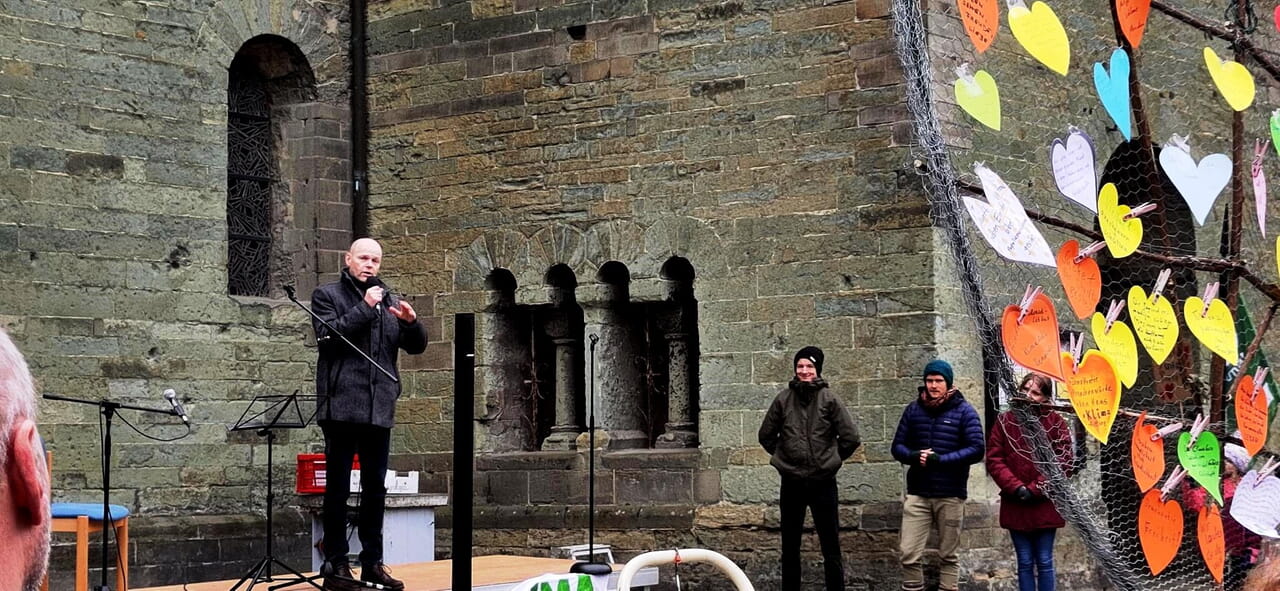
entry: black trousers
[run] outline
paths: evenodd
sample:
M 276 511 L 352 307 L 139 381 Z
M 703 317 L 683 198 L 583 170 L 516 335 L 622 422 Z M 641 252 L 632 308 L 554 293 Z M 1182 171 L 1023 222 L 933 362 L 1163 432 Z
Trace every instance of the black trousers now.
M 347 501 L 350 495 L 350 476 L 354 454 L 359 454 L 361 465 L 361 488 L 357 527 L 362 548 L 359 557 L 362 565 L 370 565 L 383 560 L 383 539 L 382 530 L 385 507 L 386 489 L 384 480 L 388 462 L 390 438 L 390 429 L 371 425 L 325 421 L 321 426 L 325 438 L 326 484 L 323 507 L 323 551 L 326 561 L 333 563 L 345 563 L 349 547 L 346 533 Z
M 835 479 L 812 481 L 793 479 L 783 476 L 780 497 L 782 544 L 782 590 L 791 591 L 801 590 L 801 540 L 806 509 L 811 510 L 815 529 L 818 535 L 823 556 L 824 577 L 827 591 L 844 591 L 844 574 L 840 544 L 837 488 Z

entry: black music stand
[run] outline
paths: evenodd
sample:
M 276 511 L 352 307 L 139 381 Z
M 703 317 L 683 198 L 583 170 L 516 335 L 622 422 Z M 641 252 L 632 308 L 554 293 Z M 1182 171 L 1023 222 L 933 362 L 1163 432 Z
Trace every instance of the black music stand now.
M 315 582 L 315 577 L 308 577 L 273 556 L 273 447 L 276 436 L 275 429 L 299 429 L 308 426 L 315 414 L 314 403 L 316 396 L 299 396 L 296 391 L 289 395 L 262 395 L 254 398 L 235 425 L 229 428 L 230 431 L 254 431 L 266 437 L 268 446 L 265 545 L 266 553 L 230 590 L 235 591 L 248 582 L 245 591 L 250 590 L 260 582 L 275 583 L 268 588 L 272 590 L 298 583 L 308 583 L 318 589 L 323 588 Z M 273 577 L 272 570 L 273 564 L 285 569 L 291 576 Z M 304 415 L 299 399 L 309 399 L 313 402 L 310 412 Z

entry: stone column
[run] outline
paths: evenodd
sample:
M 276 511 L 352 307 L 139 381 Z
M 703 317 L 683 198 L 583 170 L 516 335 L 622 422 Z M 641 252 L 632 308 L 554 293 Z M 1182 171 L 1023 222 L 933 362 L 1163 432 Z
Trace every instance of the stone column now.
M 555 350 L 556 420 L 550 435 L 543 441 L 542 450 L 575 450 L 579 430 L 575 409 L 576 398 L 574 368 L 576 339 L 569 337 L 558 337 L 553 339 Z
M 689 448 L 698 446 L 698 436 L 692 417 L 692 407 L 690 397 L 690 377 L 688 353 L 688 334 L 681 332 L 672 332 L 665 335 L 668 346 L 668 421 L 665 425 L 664 432 L 657 439 L 655 446 L 659 448 Z
M 642 374 L 638 362 L 631 323 L 626 287 L 601 283 L 598 298 L 591 302 L 584 302 L 586 334 L 599 334 L 595 360 L 595 398 L 597 425 L 597 440 L 602 446 L 606 440 L 608 449 L 631 449 L 648 447 L 648 437 L 643 427 L 641 381 Z M 590 368 L 589 339 L 584 342 L 584 352 Z M 590 396 L 590 383 L 584 395 Z

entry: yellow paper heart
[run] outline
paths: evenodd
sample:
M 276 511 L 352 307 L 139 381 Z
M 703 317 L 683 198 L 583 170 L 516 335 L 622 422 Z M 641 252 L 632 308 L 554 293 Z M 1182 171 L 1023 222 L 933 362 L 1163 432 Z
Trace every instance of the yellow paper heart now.
M 1066 352 L 1062 354 L 1067 394 L 1078 417 L 1087 431 L 1104 444 L 1107 443 L 1118 409 L 1121 393 L 1120 381 L 1112 362 L 1106 354 L 1096 349 L 1092 349 L 1085 352 L 1079 365 L 1075 364 L 1071 354 Z
M 1194 296 L 1185 300 L 1183 308 L 1184 318 L 1191 333 L 1197 337 L 1204 346 L 1225 359 L 1230 364 L 1238 364 L 1238 343 L 1234 320 L 1227 306 L 1222 300 L 1215 298 L 1211 301 L 1206 314 L 1203 299 Z
M 1061 22 L 1050 6 L 1037 0 L 1032 4 L 1030 10 L 1021 4 L 1009 7 L 1008 16 L 1010 29 L 1016 40 L 1035 58 L 1051 70 L 1065 76 L 1069 68 L 1070 50 L 1067 34 Z
M 1138 247 L 1143 237 L 1143 227 L 1140 219 L 1136 218 L 1126 220 L 1125 216 L 1130 212 L 1130 207 L 1118 204 L 1118 192 L 1114 184 L 1108 182 L 1100 189 L 1097 202 L 1099 223 L 1110 254 L 1116 258 L 1122 258 L 1132 254 Z
M 1161 296 L 1153 303 L 1143 288 L 1134 285 L 1128 292 L 1127 305 L 1131 322 L 1139 340 L 1157 365 L 1162 364 L 1173 350 L 1178 336 L 1178 322 L 1169 300 Z
M 1118 320 L 1112 324 L 1110 331 L 1106 331 L 1106 322 L 1104 314 L 1095 312 L 1091 318 L 1091 328 L 1094 340 L 1100 350 L 1110 358 L 1121 380 L 1126 387 L 1132 387 L 1136 381 L 1138 370 L 1138 355 L 1137 344 L 1134 334 L 1127 324 Z
M 978 70 L 972 77 L 972 82 L 963 78 L 958 78 L 953 85 L 957 102 L 962 109 L 984 125 L 996 131 L 1001 130 L 1001 110 L 998 87 L 992 76 L 984 70 Z
M 1250 73 L 1245 66 L 1237 62 L 1229 60 L 1222 60 L 1211 48 L 1205 47 L 1203 54 L 1208 71 L 1219 92 L 1235 111 L 1242 111 L 1246 109 L 1252 104 L 1255 94 L 1255 83 Z

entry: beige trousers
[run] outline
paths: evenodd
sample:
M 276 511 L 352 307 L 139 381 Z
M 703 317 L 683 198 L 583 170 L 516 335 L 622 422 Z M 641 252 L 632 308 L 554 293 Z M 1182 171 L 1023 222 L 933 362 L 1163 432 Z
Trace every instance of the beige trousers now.
M 939 591 L 958 589 L 959 569 L 958 551 L 960 543 L 960 531 L 962 526 L 964 500 L 960 498 L 928 498 L 908 494 L 903 504 L 902 523 L 900 533 L 900 547 L 904 590 L 924 589 L 923 557 L 931 531 L 936 525 L 939 535 L 940 578 Z

